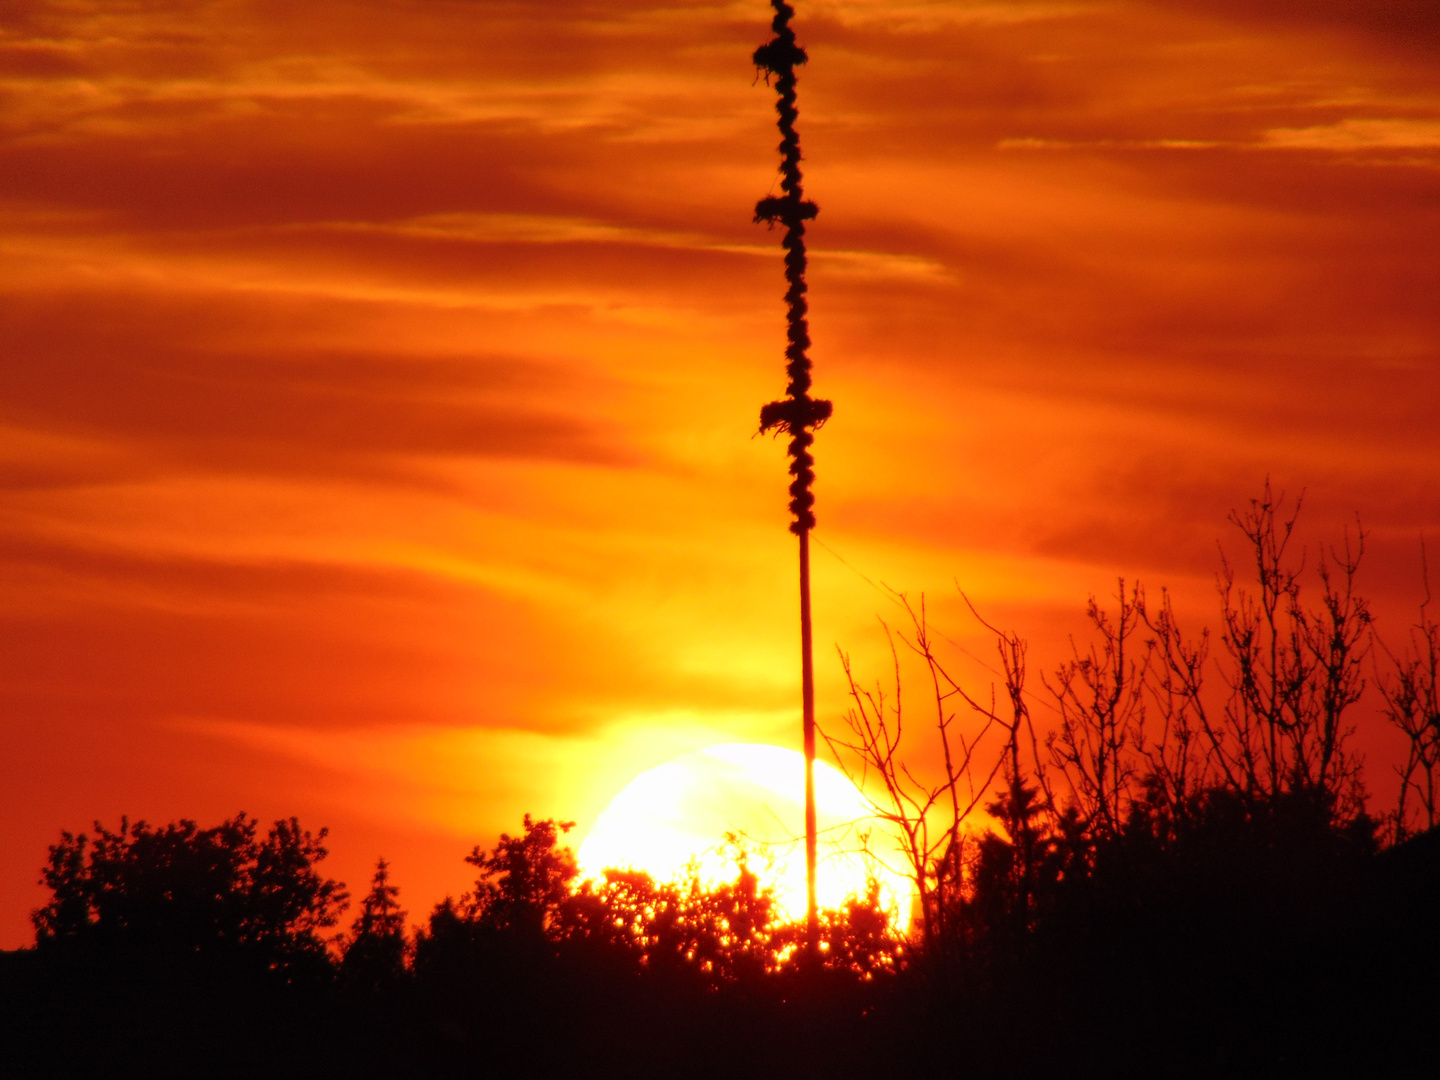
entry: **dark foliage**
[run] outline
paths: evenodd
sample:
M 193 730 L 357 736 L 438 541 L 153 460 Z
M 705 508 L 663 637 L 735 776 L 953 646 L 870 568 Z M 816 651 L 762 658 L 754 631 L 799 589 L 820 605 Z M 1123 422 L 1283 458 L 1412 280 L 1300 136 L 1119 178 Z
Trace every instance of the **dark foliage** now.
M 4 1022 L 3 1070 L 6 1076 L 96 1076 L 123 1077 L 300 1075 L 322 1055 L 312 1035 L 325 1024 L 335 965 L 325 933 L 336 924 L 345 901 L 343 886 L 319 873 L 324 835 L 305 832 L 294 819 L 278 821 L 262 839 L 255 820 L 241 814 L 210 829 L 184 820 L 155 829 L 141 821 L 112 831 L 97 823 L 93 837 L 63 833 L 42 872 L 52 900 L 35 913 L 36 948 L 6 956 L 0 984 Z
M 33 915 L 39 949 L 88 955 L 142 955 L 186 962 L 238 965 L 273 972 L 289 979 L 328 969 L 330 961 L 323 932 L 336 924 L 347 897 L 341 884 L 320 875 L 315 865 L 325 858 L 324 830 L 317 837 L 301 829 L 295 819 L 277 821 L 263 840 L 257 837 L 257 821 L 242 814 L 206 830 L 187 819 L 154 829 L 142 821 L 113 832 L 96 822 L 94 838 L 66 833 L 51 849 L 43 880 L 53 899 Z

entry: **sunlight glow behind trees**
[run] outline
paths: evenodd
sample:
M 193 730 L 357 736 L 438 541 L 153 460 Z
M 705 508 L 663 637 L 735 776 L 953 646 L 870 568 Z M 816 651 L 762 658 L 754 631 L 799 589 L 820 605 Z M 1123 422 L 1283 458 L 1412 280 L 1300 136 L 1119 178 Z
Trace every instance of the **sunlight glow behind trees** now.
M 594 877 L 611 868 L 641 869 L 662 881 L 683 876 L 693 859 L 706 886 L 734 877 L 737 844 L 727 844 L 727 835 L 734 836 L 763 881 L 773 887 L 785 916 L 799 921 L 805 915 L 805 864 L 802 827 L 803 757 L 798 752 L 770 745 L 732 743 L 688 753 L 640 774 L 616 795 L 588 832 L 577 853 L 583 873 Z M 849 895 L 864 894 L 870 874 L 880 879 L 884 904 L 897 914 L 905 914 L 911 890 L 905 878 L 890 868 L 901 866 L 894 843 L 878 828 L 866 797 L 833 766 L 816 761 L 816 797 L 820 839 L 817 889 L 821 907 L 838 908 Z M 860 850 L 866 835 L 878 858 L 867 859 Z

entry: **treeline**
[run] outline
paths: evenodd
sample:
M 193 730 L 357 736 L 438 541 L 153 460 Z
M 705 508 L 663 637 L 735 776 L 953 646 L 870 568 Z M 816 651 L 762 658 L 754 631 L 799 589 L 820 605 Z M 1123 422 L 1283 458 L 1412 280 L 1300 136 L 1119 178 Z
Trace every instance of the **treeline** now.
M 1187 637 L 1167 596 L 1122 583 L 1110 611 L 1091 601 L 1089 642 L 1033 686 L 1020 637 L 994 629 L 999 682 L 983 694 L 950 675 L 921 602 L 911 607 L 890 685 L 851 683 L 853 707 L 828 740 L 840 766 L 868 777 L 881 819 L 900 840 L 919 900 L 906 926 L 890 918 L 876 889 L 823 916 L 819 954 L 806 952 L 804 928 L 785 922 L 742 846 L 733 845 L 735 878 L 715 888 L 618 871 L 580 883 L 561 821 L 525 819 L 522 832 L 470 853 L 474 887 L 435 906 L 414 933 L 383 859 L 347 926 L 345 888 L 323 875 L 324 838 L 281 820 L 265 834 L 244 814 L 207 830 L 189 822 L 62 835 L 43 873 L 52 900 L 35 914 L 36 948 L 2 956 L 5 1075 L 220 1076 L 328 1074 L 557 1076 L 576 1069 L 626 1076 L 1082 1075 L 1204 1077 L 1372 1074 L 1430 1059 L 1440 991 L 1440 842 L 1434 797 L 1440 730 L 1436 691 L 1440 637 L 1425 608 L 1404 642 L 1383 642 L 1355 585 L 1365 538 L 1322 549 L 1307 570 L 1295 541 L 1296 517 L 1267 491 L 1235 516 L 1246 558 L 1220 567 L 1218 627 Z M 1372 812 L 1353 738 L 1366 682 L 1408 747 L 1395 803 Z M 898 683 L 908 649 L 927 677 L 927 711 L 918 719 Z
M 348 897 L 342 884 L 323 876 L 324 839 L 282 819 L 261 838 L 256 820 L 243 814 L 208 829 L 186 820 L 158 828 L 139 822 L 86 835 L 62 834 L 43 873 L 52 900 L 35 913 L 36 947 L 2 956 L 5 1076 L 246 1076 L 354 1072 L 364 1075 L 486 1074 L 550 1077 L 585 1063 L 604 1063 L 626 1075 L 753 1073 L 806 1041 L 782 1029 L 781 1016 L 804 1015 L 807 1031 L 864 1015 L 866 986 L 901 970 L 907 949 L 874 892 L 824 916 L 825 964 L 813 971 L 801 961 L 803 929 L 787 923 L 738 846 L 734 881 L 710 888 L 697 879 L 657 883 L 644 873 L 615 871 L 578 885 L 574 855 L 562 842 L 568 823 L 525 818 L 523 832 L 466 857 L 477 874 L 472 890 L 439 903 L 414 933 L 382 859 L 347 931 L 340 928 Z

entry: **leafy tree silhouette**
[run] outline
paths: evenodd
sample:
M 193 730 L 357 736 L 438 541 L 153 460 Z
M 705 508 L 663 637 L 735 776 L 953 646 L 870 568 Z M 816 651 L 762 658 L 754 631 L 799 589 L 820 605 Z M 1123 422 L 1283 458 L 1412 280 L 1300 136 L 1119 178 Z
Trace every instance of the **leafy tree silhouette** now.
M 757 984 L 767 977 L 797 971 L 807 943 L 808 927 L 786 922 L 773 892 L 750 865 L 751 855 L 738 836 L 729 836 L 726 847 L 735 867 L 735 878 L 706 887 L 695 865 L 679 880 L 658 882 L 641 870 L 609 869 L 598 879 L 585 880 L 562 902 L 552 933 L 561 952 L 579 950 L 608 956 L 612 970 L 713 988 Z M 852 897 L 838 910 L 821 912 L 819 955 L 826 968 L 868 980 L 898 970 L 905 946 L 882 902 L 879 883 L 873 880 L 865 897 Z
M 277 820 L 263 839 L 257 838 L 258 821 L 242 814 L 206 830 L 187 818 L 159 828 L 123 819 L 118 832 L 95 823 L 95 838 L 63 832 L 60 842 L 52 846 L 42 879 L 53 899 L 33 914 L 38 947 L 45 950 L 236 958 L 292 978 L 329 969 L 331 962 L 325 931 L 336 924 L 348 898 L 342 883 L 324 877 L 316 867 L 326 856 L 324 829 L 317 835 L 302 829 L 295 818 Z
M 791 956 L 798 941 L 777 936 L 780 925 L 775 897 L 749 865 L 747 851 L 732 837 L 729 847 L 737 869 L 735 880 L 704 887 L 694 864 L 682 880 L 657 882 L 647 873 L 630 870 L 607 870 L 600 881 L 586 881 L 563 906 L 557 935 L 568 945 L 583 943 L 590 948 L 601 947 L 632 957 L 631 969 L 664 979 L 689 981 L 710 986 L 752 982 L 777 969 Z
M 479 925 L 532 938 L 543 938 L 551 928 L 578 872 L 575 856 L 568 847 L 557 847 L 559 836 L 574 828 L 574 821 L 534 820 L 527 813 L 523 819 L 524 835 L 513 837 L 503 832 L 493 851 L 486 853 L 477 845 L 464 861 L 480 870 L 474 889 L 462 899 L 466 917 Z
M 464 860 L 478 871 L 474 887 L 457 901 L 449 896 L 436 905 L 414 941 L 413 972 L 419 994 L 420 1023 L 434 1041 L 430 1066 L 441 1071 L 474 1066 L 465 1051 L 471 1039 L 496 1042 L 508 1038 L 511 1046 L 528 1048 L 509 1063 L 512 1075 L 549 1075 L 563 1066 L 565 1039 L 555 1032 L 556 998 L 572 992 L 556 960 L 560 915 L 578 872 L 573 852 L 558 841 L 574 824 L 526 816 L 522 835 L 502 834 L 491 851 L 476 845 Z
M 297 1075 L 309 1072 L 335 1021 L 326 1004 L 336 973 L 330 935 L 347 900 L 343 885 L 322 874 L 325 832 L 313 835 L 292 818 L 278 821 L 262 836 L 256 819 L 239 814 L 208 829 L 186 819 L 160 827 L 124 820 L 116 831 L 97 823 L 93 835 L 62 833 L 42 872 L 51 900 L 33 914 L 37 946 L 26 959 L 28 975 L 13 987 L 0 971 L 0 1016 L 7 1022 L 0 1036 L 0 1071 L 7 1076 L 76 1076 Z
M 883 901 L 880 882 L 872 877 L 865 894 L 848 897 L 839 909 L 822 909 L 820 932 L 821 954 L 828 970 L 852 976 L 867 984 L 894 976 L 902 970 L 911 950 Z

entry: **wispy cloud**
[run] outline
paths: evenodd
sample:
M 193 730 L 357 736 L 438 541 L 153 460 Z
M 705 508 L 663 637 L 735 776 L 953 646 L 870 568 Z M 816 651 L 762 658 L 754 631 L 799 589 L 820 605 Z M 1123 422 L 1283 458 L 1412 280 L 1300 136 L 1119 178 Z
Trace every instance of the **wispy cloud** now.
M 1331 124 L 1307 127 L 1271 129 L 1265 133 L 1265 144 L 1279 148 L 1327 150 L 1340 152 L 1370 150 L 1399 150 L 1440 149 L 1440 119 L 1346 119 Z

